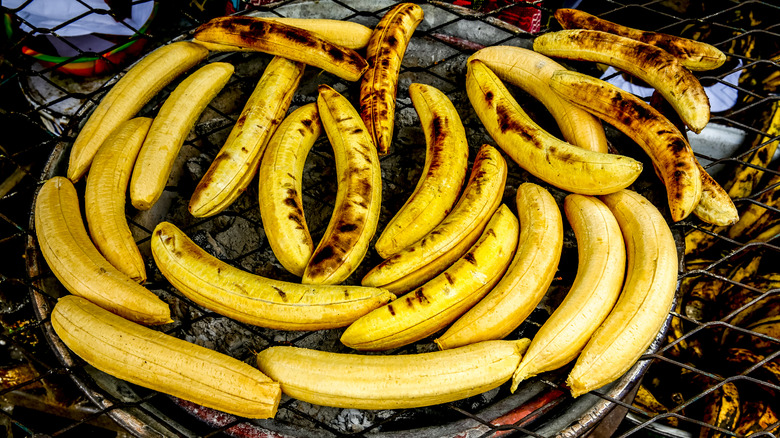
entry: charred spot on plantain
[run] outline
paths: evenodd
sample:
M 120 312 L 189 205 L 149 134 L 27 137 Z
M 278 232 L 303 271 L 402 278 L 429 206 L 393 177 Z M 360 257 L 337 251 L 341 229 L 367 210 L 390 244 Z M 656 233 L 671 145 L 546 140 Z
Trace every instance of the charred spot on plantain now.
M 287 296 L 285 292 L 282 289 L 275 286 L 272 286 L 272 287 L 277 293 L 281 299 L 282 301 L 286 302 L 287 300 Z
M 487 106 L 491 106 L 493 102 L 494 95 L 491 91 L 487 91 L 489 92 L 486 92 L 484 98 L 485 98 L 485 102 L 489 105 Z
M 473 265 L 477 266 L 477 262 L 472 252 L 467 252 L 463 257 L 464 260 Z
M 388 310 L 392 316 L 395 316 L 396 314 L 395 310 L 392 305 L 393 304 L 388 304 L 387 307 Z
M 337 47 L 333 46 L 329 46 L 327 50 L 328 55 L 334 60 L 337 61 L 343 61 L 346 57 L 345 53 Z M 359 62 L 355 59 L 349 60 L 354 63 L 358 63 Z
M 446 280 L 450 285 L 454 286 L 455 284 L 455 280 L 452 275 L 448 272 L 444 271 L 444 276 Z
M 358 228 L 357 224 L 353 223 L 345 223 L 338 226 L 337 230 L 342 233 L 350 233 L 355 231 L 359 229 Z

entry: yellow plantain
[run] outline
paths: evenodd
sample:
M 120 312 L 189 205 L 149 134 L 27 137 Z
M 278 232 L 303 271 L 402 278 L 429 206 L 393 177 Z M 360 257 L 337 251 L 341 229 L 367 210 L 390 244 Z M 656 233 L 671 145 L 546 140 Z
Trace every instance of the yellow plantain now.
M 705 403 L 702 420 L 703 422 L 712 426 L 702 426 L 699 435 L 700 438 L 723 438 L 732 436 L 732 434 L 722 432 L 719 430 L 734 431 L 737 427 L 741 413 L 739 392 L 735 383 L 728 381 L 717 388 L 710 392 L 703 398 Z
M 523 183 L 518 187 L 516 197 L 520 228 L 518 246 L 511 264 L 502 278 L 492 290 L 470 310 L 456 321 L 445 333 L 435 340 L 440 348 L 446 349 L 469 344 L 479 341 L 504 338 L 520 325 L 531 313 L 544 296 L 553 280 L 561 255 L 563 240 L 563 225 L 560 211 L 552 195 L 542 187 L 532 183 Z
M 575 193 L 594 195 L 611 193 L 627 187 L 635 181 L 642 169 L 641 163 L 629 157 L 586 150 L 567 143 L 551 135 L 530 119 L 497 76 L 480 60 L 470 60 L 467 65 L 466 90 L 473 108 L 490 135 L 502 150 L 506 153 L 521 167 L 542 180 L 561 189 Z
M 195 302 L 218 313 L 249 324 L 281 330 L 316 330 L 342 327 L 396 297 L 384 289 L 355 286 L 320 285 L 306 285 L 276 280 L 255 275 L 227 264 L 210 255 L 198 246 L 173 224 L 162 221 L 154 230 L 151 243 L 153 255 L 158 267 L 171 284 Z
M 144 261 L 129 227 L 126 217 L 126 192 L 134 163 L 152 122 L 150 118 L 138 117 L 122 123 L 109 136 L 95 155 L 87 178 L 84 196 L 85 200 L 85 214 L 91 238 L 98 250 L 112 265 L 138 283 L 143 284 L 147 278 Z
M 712 45 L 702 42 L 659 32 L 645 31 L 632 28 L 609 21 L 577 9 L 560 8 L 555 11 L 554 16 L 564 29 L 587 29 L 606 32 L 637 40 L 660 48 L 668 52 L 680 60 L 681 64 L 690 70 L 699 71 L 716 69 L 725 63 L 726 55 L 721 51 Z
M 493 214 L 501 203 L 507 175 L 507 166 L 504 159 L 496 148 L 486 144 L 481 147 L 474 160 L 469 180 L 459 200 L 445 219 L 425 236 L 410 246 L 385 260 L 370 270 L 360 282 L 365 286 L 383 287 L 395 293 L 408 291 L 423 284 L 448 268 L 452 263 L 463 255 L 478 239 Z
M 320 118 L 334 152 L 337 182 L 338 186 L 334 210 L 324 234 L 304 270 L 302 282 L 313 284 L 337 284 L 346 279 L 359 265 L 365 256 L 377 227 L 381 208 L 382 182 L 379 158 L 370 136 L 357 111 L 347 99 L 329 86 L 324 84 L 319 87 L 317 103 Z
M 155 95 L 176 77 L 205 59 L 209 51 L 202 46 L 191 42 L 181 41 L 162 46 L 149 54 L 133 65 L 127 73 L 112 86 L 91 114 L 82 128 L 73 144 L 70 154 L 67 173 L 67 177 L 75 182 L 86 173 L 97 150 L 110 133 L 123 122 L 131 118 Z
M 366 50 L 368 67 L 360 83 L 360 114 L 373 140 L 380 155 L 387 154 L 392 143 L 395 114 L 395 101 L 399 74 L 404 54 L 414 31 L 423 18 L 423 7 L 413 3 L 399 3 L 385 13 L 373 30 Z
M 564 199 L 564 211 L 577 239 L 578 257 L 577 273 L 571 288 L 564 299 L 535 335 L 527 352 L 514 374 L 511 389 L 513 393 L 521 381 L 541 373 L 557 369 L 574 360 L 612 309 L 619 296 L 626 268 L 626 249 L 617 220 L 604 203 L 593 197 L 571 194 Z
M 728 236 L 733 239 L 743 236 L 750 236 L 758 230 L 757 225 L 761 225 L 761 218 L 770 216 L 773 213 L 766 207 L 777 208 L 780 203 L 780 174 L 775 174 L 767 181 L 765 191 L 761 192 L 755 199 L 756 203 L 750 203 L 743 213 L 739 221 L 729 228 L 728 232 Z
M 607 82 L 581 73 L 560 70 L 552 75 L 550 81 L 550 88 L 567 100 L 610 124 L 634 140 L 650 157 L 667 190 L 667 197 L 672 220 L 679 221 L 687 217 L 699 203 L 702 191 L 702 181 L 697 162 L 692 149 L 681 132 L 665 117 L 655 109 L 635 96 Z
M 341 342 L 348 347 L 360 350 L 386 350 L 410 344 L 433 334 L 450 324 L 485 296 L 500 279 L 509 265 L 517 245 L 519 228 L 518 221 L 506 205 L 501 205 L 493 215 L 479 239 L 468 251 L 441 274 L 405 295 L 369 313 L 352 323 L 341 336 Z
M 512 341 L 488 341 L 449 350 L 405 355 L 368 355 L 327 352 L 296 347 L 280 346 L 271 347 L 259 352 L 256 359 L 259 369 L 280 383 L 285 394 L 296 399 L 317 405 L 356 409 L 403 409 L 441 404 L 477 395 L 499 386 L 508 381 L 530 342 L 525 338 Z
M 324 70 L 348 81 L 358 81 L 368 67 L 366 60 L 354 50 L 334 44 L 308 30 L 265 18 L 234 15 L 214 18 L 198 27 L 193 34 L 194 41 L 247 48 L 287 59 L 293 62 L 301 62 Z
M 304 64 L 279 57 L 274 57 L 267 66 L 255 89 L 249 98 L 228 137 L 209 168 L 196 187 L 189 202 L 189 212 L 196 217 L 206 217 L 214 215 L 225 209 L 243 193 L 255 174 L 268 141 L 285 116 L 303 74 Z
M 53 273 L 67 290 L 127 319 L 144 324 L 163 324 L 171 322 L 169 305 L 154 294 L 117 269 L 101 255 L 90 239 L 82 220 L 77 192 L 70 180 L 63 177 L 53 177 L 45 182 L 37 194 L 34 214 L 36 235 L 41 252 Z
M 709 101 L 704 89 L 696 77 L 689 71 L 672 55 L 660 48 L 625 37 L 604 32 L 590 30 L 574 29 L 548 33 L 538 36 L 534 41 L 533 49 L 547 56 L 602 63 L 612 66 L 639 78 L 658 91 L 672 106 L 686 125 L 698 134 L 709 121 L 710 115 Z
M 431 86 L 417 83 L 409 85 L 409 94 L 419 117 L 426 139 L 426 159 L 422 174 L 413 192 L 407 201 L 389 222 L 375 244 L 376 251 L 383 258 L 387 258 L 419 240 L 441 222 L 451 210 L 457 199 L 464 182 L 468 168 L 468 144 L 464 127 L 454 106 L 444 93 Z
M 672 309 L 677 280 L 678 260 L 674 238 L 664 218 L 654 205 L 637 193 L 629 190 L 624 190 L 600 198 L 616 218 L 622 232 L 627 250 L 627 272 L 623 289 L 615 306 L 581 352 L 567 379 L 567 383 L 575 397 L 601 387 L 617 379 L 632 367 L 656 337 Z
M 342 20 L 310 18 L 266 17 L 261 17 L 262 19 L 276 22 L 306 30 L 335 45 L 344 47 L 349 49 L 358 50 L 367 46 L 372 32 L 372 29 L 358 23 Z M 241 46 L 215 43 L 198 40 L 197 42 L 203 45 L 213 51 L 258 51 L 252 47 Z
M 739 220 L 740 216 L 738 211 L 732 199 L 726 191 L 701 165 L 697 159 L 696 162 L 702 182 L 701 181 L 702 191 L 700 201 L 693 210 L 693 214 L 704 222 L 717 226 L 726 226 L 734 224 Z
M 519 87 L 543 104 L 556 121 L 563 137 L 568 142 L 582 148 L 598 152 L 608 152 L 608 144 L 603 126 L 597 118 L 550 91 L 549 82 L 551 75 L 557 71 L 566 71 L 566 68 L 549 58 L 531 50 L 513 46 L 491 46 L 479 50 L 468 59 L 476 59 L 482 61 L 488 67 L 503 81 Z
M 314 248 L 303 210 L 302 191 L 303 170 L 309 152 L 322 130 L 322 125 L 319 117 L 316 103 L 310 103 L 295 110 L 283 121 L 271 138 L 259 167 L 259 208 L 264 231 L 269 244 L 280 263 L 289 271 L 298 276 L 302 276 Z
M 59 299 L 52 311 L 51 322 L 55 332 L 73 352 L 95 368 L 122 380 L 232 414 L 249 418 L 271 418 L 275 416 L 281 396 L 280 385 L 253 367 L 237 359 L 131 322 L 106 311 L 84 299 L 74 296 L 66 296 Z
M 214 62 L 200 68 L 181 82 L 165 101 L 154 119 L 135 164 L 130 185 L 130 197 L 133 206 L 140 210 L 147 210 L 153 206 L 161 195 L 169 178 L 175 161 L 187 136 L 202 112 L 229 80 L 234 70 L 232 64 L 221 62 Z

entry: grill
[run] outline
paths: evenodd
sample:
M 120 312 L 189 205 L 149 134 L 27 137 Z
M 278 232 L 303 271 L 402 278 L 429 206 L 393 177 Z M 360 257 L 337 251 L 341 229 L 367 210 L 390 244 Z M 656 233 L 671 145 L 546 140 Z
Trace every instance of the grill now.
M 1 336 L 9 357 L 0 394 L 13 406 L 28 406 L 72 418 L 66 425 L 41 425 L 20 409 L 0 411 L 10 432 L 65 436 L 95 425 L 139 436 L 329 437 L 334 436 L 418 437 L 527 435 L 568 437 L 586 435 L 601 426 L 619 435 L 650 433 L 672 436 L 693 436 L 703 430 L 735 434 L 703 422 L 703 410 L 725 389 L 735 385 L 743 395 L 757 399 L 780 389 L 780 375 L 770 372 L 780 351 L 776 332 L 761 332 L 744 323 L 749 311 L 771 318 L 778 291 L 776 264 L 778 210 L 772 195 L 779 184 L 771 179 L 779 173 L 774 156 L 780 123 L 772 121 L 777 105 L 780 7 L 763 2 L 709 3 L 658 1 L 639 4 L 601 1 L 581 5 L 584 10 L 628 26 L 705 39 L 730 55 L 724 68 L 699 75 L 702 83 L 737 95 L 736 104 L 713 113 L 711 134 L 690 138 L 698 157 L 723 185 L 733 179 L 733 173 L 745 167 L 759 173 L 753 187 L 733 199 L 742 212 L 755 205 L 766 209 L 763 225 L 747 234 L 735 236 L 692 218 L 672 225 L 681 256 L 678 298 L 665 326 L 649 350 L 627 374 L 609 387 L 573 400 L 562 386 L 567 368 L 527 381 L 512 395 L 506 385 L 482 395 L 444 405 L 409 410 L 375 411 L 323 408 L 284 397 L 275 420 L 247 421 L 120 381 L 91 368 L 70 353 L 53 332 L 47 318 L 56 298 L 65 293 L 39 256 L 31 220 L 4 214 L 9 243 L 25 250 L 24 275 L 2 277 L 6 332 Z M 339 350 L 339 331 L 285 332 L 249 326 L 201 308 L 172 288 L 156 269 L 149 253 L 149 237 L 154 224 L 164 218 L 182 227 L 196 242 L 223 260 L 257 274 L 295 281 L 275 260 L 265 239 L 256 205 L 257 182 L 231 207 L 219 216 L 197 221 L 186 213 L 186 200 L 222 143 L 271 56 L 256 54 L 212 54 L 208 61 L 227 61 L 236 65 L 236 75 L 205 112 L 185 144 L 176 174 L 156 208 L 146 213 L 129 212 L 128 220 L 148 261 L 149 288 L 171 303 L 175 321 L 165 332 L 252 363 L 253 352 L 275 344 Z M 479 144 L 492 142 L 471 109 L 464 91 L 465 58 L 484 45 L 514 45 L 529 48 L 534 35 L 507 21 L 524 12 L 541 12 L 541 32 L 558 29 L 550 14 L 558 5 L 547 1 L 519 5 L 491 3 L 466 7 L 432 0 L 424 4 L 426 19 L 418 28 L 406 54 L 399 84 L 395 142 L 390 154 L 382 158 L 384 194 L 381 228 L 405 201 L 420 174 L 424 160 L 424 138 L 406 89 L 411 82 L 425 82 L 443 90 L 457 107 L 467 129 L 472 159 Z M 59 135 L 41 138 L 5 159 L 1 170 L 23 169 L 19 183 L 3 195 L 3 210 L 16 205 L 29 214 L 33 190 L 52 175 L 63 175 L 70 146 L 81 124 L 116 78 L 76 81 L 56 71 L 66 60 L 42 67 L 23 58 L 9 58 L 12 64 L 2 82 L 5 89 L 18 82 L 31 105 L 8 108 L 4 114 Z M 304 206 L 315 242 L 322 236 L 336 197 L 331 149 L 323 135 L 309 154 L 304 184 Z M 336 17 L 373 26 L 393 2 L 285 1 L 252 7 L 252 15 Z M 576 241 L 568 230 L 558 278 L 536 312 L 509 337 L 532 336 L 561 299 L 576 273 Z M 148 50 L 163 42 L 188 38 L 188 31 L 211 14 L 179 5 L 174 12 L 161 5 L 155 19 L 167 24 L 140 30 Z M 295 107 L 315 100 L 317 83 L 327 83 L 354 100 L 358 87 L 309 68 L 293 101 Z M 634 186 L 660 206 L 664 206 L 664 190 L 649 171 Z M 511 162 L 504 202 L 514 208 L 514 188 L 533 178 Z M 607 126 L 608 138 L 615 149 L 643 161 L 645 155 L 621 134 Z M 542 106 L 513 88 L 523 106 L 553 133 L 557 130 Z M 660 411 L 632 402 L 640 382 L 667 406 Z M 753 362 L 734 362 L 729 348 L 759 348 Z M 434 350 L 431 338 L 391 352 L 401 354 Z M 349 281 L 354 283 L 380 259 L 372 252 Z M 175 84 L 150 102 L 140 113 L 152 116 Z M 571 68 L 599 75 L 597 66 L 570 62 Z M 683 258 L 686 236 L 703 242 Z M 9 54 L 27 42 L 24 37 L 7 48 Z M 621 420 L 620 426 L 605 426 L 612 415 Z M 779 424 L 769 424 L 763 432 L 768 437 Z M 549 188 L 559 202 L 566 193 Z M 618 73 L 605 75 L 609 79 L 621 79 Z

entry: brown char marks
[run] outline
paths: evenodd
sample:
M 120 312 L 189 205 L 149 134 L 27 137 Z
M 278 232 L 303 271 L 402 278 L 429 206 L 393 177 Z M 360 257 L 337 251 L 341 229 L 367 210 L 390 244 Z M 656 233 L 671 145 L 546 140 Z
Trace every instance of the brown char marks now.
M 541 150 L 544 146 L 536 137 L 532 132 L 529 132 L 529 126 L 518 118 L 515 110 L 506 105 L 500 104 L 495 107 L 497 115 L 498 128 L 502 133 L 506 134 L 511 132 L 521 137 L 526 142 Z

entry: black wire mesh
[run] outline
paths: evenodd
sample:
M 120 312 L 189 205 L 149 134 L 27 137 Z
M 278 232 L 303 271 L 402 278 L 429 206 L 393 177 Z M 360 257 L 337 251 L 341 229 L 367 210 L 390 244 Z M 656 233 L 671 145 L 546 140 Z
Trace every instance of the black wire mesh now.
M 761 333 L 732 321 L 747 310 L 765 309 L 758 314 L 771 319 L 778 291 L 776 275 L 777 231 L 760 241 L 751 241 L 778 224 L 774 177 L 778 166 L 770 161 L 778 142 L 778 122 L 772 120 L 778 101 L 778 6 L 765 2 L 712 2 L 704 3 L 657 1 L 638 4 L 608 1 L 586 2 L 580 8 L 622 24 L 704 39 L 730 54 L 725 68 L 698 75 L 704 84 L 723 83 L 739 92 L 738 105 L 713 115 L 711 122 L 742 131 L 746 137 L 742 148 L 722 158 L 706 150 L 697 156 L 711 161 L 705 168 L 722 167 L 717 179 L 728 187 L 739 169 L 748 168 L 762 173 L 748 177 L 754 183 L 733 199 L 742 212 L 753 204 L 766 209 L 761 229 L 744 236 L 730 236 L 727 228 L 714 228 L 691 218 L 672 227 L 676 235 L 700 236 L 695 249 L 692 243 L 681 269 L 681 292 L 665 345 L 639 360 L 648 370 L 643 384 L 665 405 L 663 410 L 630 402 L 632 398 L 598 394 L 607 407 L 629 412 L 617 434 L 657 433 L 686 436 L 710 429 L 730 436 L 736 433 L 704 423 L 703 405 L 715 403 L 725 386 L 733 384 L 752 401 L 768 393 L 765 404 L 775 406 L 780 375 L 771 373 L 780 351 L 776 332 Z M 1 397 L 17 408 L 0 411 L 9 436 L 22 435 L 82 436 L 107 428 L 122 433 L 152 433 L 155 429 L 174 436 L 257 436 L 257 424 L 201 409 L 189 403 L 135 387 L 107 388 L 116 384 L 76 359 L 72 365 L 44 342 L 53 336 L 46 317 L 59 288 L 44 264 L 36 258 L 33 231 L 26 221 L 33 192 L 44 175 L 56 173 L 82 118 L 82 112 L 66 118 L 59 139 L 40 128 L 53 123 L 40 114 L 59 112 L 58 104 L 73 97 L 82 100 L 87 110 L 100 99 L 110 83 L 89 91 L 75 91 L 64 85 L 57 70 L 80 56 L 104 55 L 110 52 L 84 53 L 39 69 L 19 52 L 30 36 L 18 35 L 6 42 L 1 84 L 8 97 L 20 91 L 6 92 L 31 77 L 41 78 L 63 95 L 49 101 L 30 103 L 2 103 L 5 123 L 34 128 L 34 141 L 11 138 L 14 148 L 4 145 L 2 175 L 17 182 L 2 198 L 3 246 L 26 256 L 27 266 L 7 270 L 2 278 L 4 334 L 0 335 L 8 365 L 4 364 Z M 531 35 L 501 19 L 515 8 L 533 8 L 542 12 L 542 32 L 559 28 L 549 16 L 560 4 L 547 1 L 525 6 L 489 3 L 467 8 L 432 1 L 428 4 L 449 11 L 448 19 L 421 28 L 415 35 L 418 45 L 438 45 L 443 54 L 440 59 L 406 63 L 399 84 L 399 115 L 414 111 L 404 90 L 412 80 L 431 81 L 450 95 L 463 115 L 469 113 L 458 66 L 483 43 L 528 45 Z M 312 410 L 288 398 L 280 408 L 289 424 L 313 424 L 312 436 L 366 436 L 386 430 L 421 427 L 420 416 L 432 423 L 456 425 L 474 436 L 499 436 L 509 431 L 545 437 L 545 430 L 536 427 L 557 418 L 565 418 L 575 408 L 553 374 L 537 381 L 541 395 L 521 405 L 525 408 L 497 420 L 480 414 L 486 403 L 472 400 L 424 410 L 417 416 L 397 411 L 353 432 L 322 421 Z M 166 285 L 157 272 L 147 286 L 188 311 L 167 332 L 202 344 L 192 331 L 219 321 L 248 336 L 234 346 L 206 345 L 250 361 L 251 352 L 275 343 L 306 345 L 317 335 L 309 333 L 283 334 L 242 324 L 205 311 Z M 155 24 L 134 39 L 148 38 L 145 52 L 225 10 L 212 6 L 205 11 L 186 4 L 161 4 Z M 194 151 L 188 164 L 195 168 L 212 158 L 233 123 L 240 102 L 238 107 L 210 105 L 211 119 L 199 125 L 186 144 Z M 412 126 L 410 137 L 398 136 L 397 151 L 382 160 L 385 168 L 395 159 L 419 167 L 387 179 L 385 193 L 407 193 L 419 172 L 421 138 Z M 262 226 L 252 204 L 254 192 L 232 207 L 219 221 L 189 221 L 185 228 L 190 234 L 233 227 L 238 220 L 247 229 L 258 230 Z M 259 274 L 290 277 L 273 263 L 256 263 L 269 252 L 257 233 L 257 245 L 239 253 L 222 253 L 223 259 L 237 266 L 251 266 Z M 304 206 L 313 211 L 315 203 L 332 200 L 332 173 L 311 174 Z M 336 1 L 344 19 L 374 25 L 390 5 L 376 5 L 368 11 L 359 3 Z M 251 90 L 264 65 L 262 61 L 235 75 L 227 89 Z M 151 229 L 141 218 L 129 217 L 142 245 L 147 244 Z M 492 39 L 480 39 L 481 31 L 470 33 L 470 38 L 453 38 L 457 29 L 470 26 L 494 31 Z M 470 131 L 477 133 L 469 142 L 490 142 L 474 117 L 463 117 Z M 753 350 L 755 362 L 731 363 L 733 347 Z M 314 163 L 326 163 L 330 156 L 326 142 L 320 141 L 312 151 Z M 295 2 L 280 2 L 271 6 L 253 5 L 258 12 L 276 14 Z M 597 424 L 604 412 L 595 421 L 574 417 L 583 425 L 568 432 L 582 435 Z M 170 194 L 191 192 L 193 182 L 185 179 L 167 189 Z M 386 215 L 406 199 L 398 194 L 387 198 Z M 36 421 L 37 412 L 51 412 L 68 420 Z M 153 112 L 171 90 L 171 86 L 143 111 Z M 224 250 L 203 232 L 200 241 L 215 251 Z M 614 147 L 631 149 L 618 134 L 610 132 Z M 734 71 L 743 71 L 738 84 L 723 79 Z M 545 122 L 544 110 L 529 102 L 531 112 Z M 778 424 L 769 423 L 759 432 L 771 437 Z M 747 266 L 758 267 L 735 280 L 735 272 Z M 519 182 L 529 177 L 514 167 L 512 178 Z M 315 239 L 323 232 L 325 221 L 312 228 Z M 710 294 L 697 292 L 713 282 L 719 282 Z M 575 68 L 596 73 L 595 67 L 573 63 Z M 16 273 L 24 270 L 41 273 L 31 278 Z M 90 13 L 111 14 L 116 12 L 91 8 Z M 532 323 L 515 334 L 534 332 Z M 348 412 L 343 421 L 361 420 Z M 250 55 L 228 55 L 232 62 Z M 32 304 L 27 297 L 27 288 L 33 288 Z M 338 80 L 325 76 L 319 79 L 338 84 Z M 305 103 L 305 97 L 297 97 L 294 105 Z M 281 425 L 281 434 L 294 432 Z M 417 351 L 417 345 L 398 352 Z

